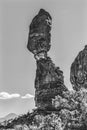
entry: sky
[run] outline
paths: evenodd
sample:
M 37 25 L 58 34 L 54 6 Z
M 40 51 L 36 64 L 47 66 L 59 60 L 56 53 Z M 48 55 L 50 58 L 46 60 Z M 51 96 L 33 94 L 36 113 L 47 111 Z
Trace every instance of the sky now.
M 23 114 L 35 108 L 34 95 L 35 91 L 34 87 L 34 83 L 36 71 L 36 62 L 32 53 L 28 51 L 26 47 L 28 39 L 29 25 L 31 22 L 33 18 L 38 12 L 38 11 L 42 8 L 49 12 L 52 17 L 51 44 L 51 48 L 48 54 L 52 59 L 56 66 L 59 66 L 60 68 L 64 73 L 64 78 L 65 84 L 69 89 L 73 89 L 72 88 L 70 81 L 70 67 L 75 58 L 80 50 L 82 50 L 87 43 L 87 1 L 85 0 L 0 0 L 0 117 L 2 117 L 10 113 Z

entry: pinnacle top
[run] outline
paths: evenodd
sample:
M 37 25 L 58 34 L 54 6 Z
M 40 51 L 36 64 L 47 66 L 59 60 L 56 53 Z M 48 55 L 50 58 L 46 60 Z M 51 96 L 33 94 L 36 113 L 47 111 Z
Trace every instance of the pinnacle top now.
M 38 14 L 39 15 L 46 15 L 51 19 L 52 19 L 50 14 L 48 12 L 41 8 Z

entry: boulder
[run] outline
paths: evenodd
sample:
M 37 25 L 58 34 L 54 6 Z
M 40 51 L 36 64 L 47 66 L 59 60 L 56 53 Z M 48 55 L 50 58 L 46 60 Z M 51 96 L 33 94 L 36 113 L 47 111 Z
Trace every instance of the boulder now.
M 29 27 L 29 31 L 28 42 L 27 46 L 28 50 L 32 52 L 37 60 L 39 57 L 46 57 L 46 54 L 49 50 L 51 46 L 50 43 L 51 35 L 50 33 L 51 29 L 51 25 L 52 19 L 49 13 L 43 9 L 40 9 L 39 13 L 34 17 Z

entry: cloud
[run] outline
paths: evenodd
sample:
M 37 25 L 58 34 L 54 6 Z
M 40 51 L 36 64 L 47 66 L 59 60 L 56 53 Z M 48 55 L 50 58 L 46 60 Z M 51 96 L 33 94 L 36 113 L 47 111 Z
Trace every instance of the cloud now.
M 6 92 L 1 92 L 0 95 L 0 99 L 9 99 L 16 98 L 20 97 L 20 94 L 14 93 L 15 94 L 10 94 Z
M 7 92 L 0 92 L 0 99 L 10 99 L 22 97 L 20 98 L 25 99 L 29 99 L 34 97 L 34 96 L 30 94 L 26 94 L 23 96 L 19 95 L 21 94 L 16 93 L 10 94 Z
M 23 99 L 29 99 L 34 97 L 34 96 L 30 94 L 25 94 L 27 95 L 20 97 Z

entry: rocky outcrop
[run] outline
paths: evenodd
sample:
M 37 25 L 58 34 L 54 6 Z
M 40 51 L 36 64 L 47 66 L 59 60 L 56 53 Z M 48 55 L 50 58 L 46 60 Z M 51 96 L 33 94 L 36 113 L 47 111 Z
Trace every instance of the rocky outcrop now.
M 53 63 L 50 57 L 48 57 L 47 53 L 50 49 L 51 45 L 50 44 L 50 38 L 51 34 L 50 33 L 51 29 L 51 25 L 52 19 L 49 13 L 42 9 L 41 9 L 38 14 L 38 15 L 35 16 L 30 25 L 30 28 L 27 48 L 29 48 L 27 49 L 33 53 L 36 60 L 37 66 L 35 82 L 35 103 L 38 108 L 42 108 L 42 109 L 50 107 L 49 108 L 53 107 L 52 106 L 52 98 L 56 98 L 54 97 L 59 94 L 60 94 L 61 96 L 63 91 L 67 91 L 67 89 L 64 84 L 64 80 L 63 73 L 59 68 L 60 67 L 56 67 Z
M 87 90 L 87 44 L 84 49 L 81 51 L 80 51 L 78 55 L 75 59 L 71 66 L 70 79 L 71 82 L 73 86 L 73 89 L 77 91 L 81 89 L 82 88 L 86 88 Z
M 65 127 L 64 130 L 86 130 L 87 128 L 87 119 L 86 114 L 87 116 L 87 90 L 83 91 L 85 90 L 79 90 L 81 91 L 76 92 L 78 91 L 74 91 L 64 92 L 64 93 L 63 97 L 59 96 L 59 95 L 54 98 L 56 99 L 53 99 L 53 106 L 55 106 L 55 108 L 59 111 L 59 115 L 58 115 L 62 121 L 62 123 L 63 123 Z

